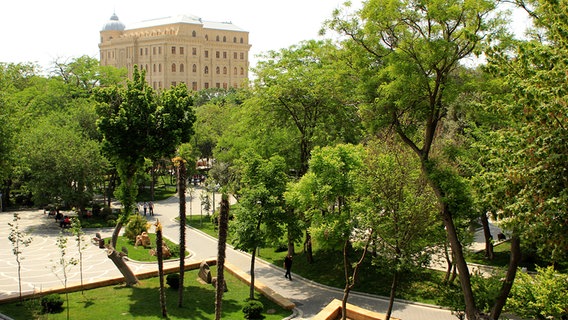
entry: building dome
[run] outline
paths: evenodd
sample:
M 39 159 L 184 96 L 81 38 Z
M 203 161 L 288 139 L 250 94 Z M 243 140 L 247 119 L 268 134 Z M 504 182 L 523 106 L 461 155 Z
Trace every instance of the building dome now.
M 122 31 L 125 29 L 125 25 L 121 22 L 119 21 L 118 17 L 114 12 L 113 14 L 108 22 L 106 22 L 102 29 L 102 31 Z

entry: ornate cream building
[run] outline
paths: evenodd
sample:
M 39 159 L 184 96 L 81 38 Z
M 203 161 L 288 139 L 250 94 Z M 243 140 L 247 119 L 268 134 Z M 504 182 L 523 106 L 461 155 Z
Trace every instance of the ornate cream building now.
M 126 67 L 131 77 L 134 65 L 146 71 L 146 78 L 149 85 L 158 90 L 185 82 L 191 90 L 213 88 L 243 87 L 248 77 L 248 69 L 249 65 L 248 54 L 251 46 L 248 40 L 248 32 L 241 29 L 230 22 L 210 22 L 194 16 L 183 15 L 144 21 L 127 28 L 114 13 L 100 32 L 100 65 L 113 65 L 119 68 Z

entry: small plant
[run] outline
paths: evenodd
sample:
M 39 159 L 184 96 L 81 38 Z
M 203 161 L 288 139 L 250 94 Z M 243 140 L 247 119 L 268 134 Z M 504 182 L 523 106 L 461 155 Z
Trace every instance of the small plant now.
M 246 319 L 253 320 L 257 320 L 264 319 L 262 312 L 264 308 L 263 304 L 260 301 L 256 300 L 252 300 L 248 299 L 246 303 L 242 310 L 243 310 L 245 320 Z
M 128 238 L 129 240 L 134 241 L 136 240 L 136 236 L 140 235 L 143 232 L 147 232 L 148 230 L 148 224 L 147 220 L 143 217 L 139 215 L 133 215 L 130 219 L 125 229 L 124 236 Z
M 179 287 L 179 280 L 180 276 L 178 273 L 174 273 L 172 274 L 168 274 L 166 278 L 166 282 L 170 288 L 175 289 L 177 290 Z
M 18 277 L 19 293 L 20 302 L 22 302 L 21 274 L 21 262 L 24 258 L 22 256 L 22 249 L 29 246 L 32 242 L 32 238 L 27 236 L 25 232 L 20 229 L 19 222 L 20 218 L 18 213 L 14 213 L 13 217 L 13 222 L 8 224 L 10 228 L 10 231 L 8 239 L 12 244 L 12 251 L 16 259 L 17 265 Z
M 64 307 L 62 307 L 64 302 L 60 295 L 58 294 L 50 294 L 41 298 L 41 304 L 43 313 L 58 313 L 62 311 Z

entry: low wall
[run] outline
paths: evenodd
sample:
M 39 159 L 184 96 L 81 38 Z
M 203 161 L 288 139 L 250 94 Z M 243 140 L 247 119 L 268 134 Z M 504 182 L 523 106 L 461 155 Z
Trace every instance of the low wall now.
M 346 307 L 347 309 L 347 317 L 351 320 L 382 320 L 386 319 L 386 315 L 384 314 L 371 311 L 347 303 Z M 314 317 L 313 316 L 312 320 L 335 320 L 341 318 L 342 304 L 341 300 L 334 299 L 321 311 Z M 390 319 L 395 320 L 402 320 L 398 318 L 390 317 Z

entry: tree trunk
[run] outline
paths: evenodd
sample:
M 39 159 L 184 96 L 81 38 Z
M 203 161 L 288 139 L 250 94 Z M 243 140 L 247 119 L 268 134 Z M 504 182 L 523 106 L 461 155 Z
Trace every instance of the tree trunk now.
M 519 237 L 516 235 L 511 236 L 511 251 L 510 260 L 505 280 L 502 285 L 499 295 L 496 300 L 490 314 L 490 318 L 495 320 L 499 319 L 501 313 L 511 289 L 516 275 L 518 265 L 521 258 L 520 241 Z
M 474 296 L 471 284 L 469 270 L 463 253 L 463 249 L 458 237 L 456 228 L 454 224 L 453 218 L 445 199 L 445 193 L 439 185 L 434 181 L 430 177 L 427 161 L 422 159 L 422 170 L 429 184 L 435 192 L 440 209 L 440 213 L 444 224 L 454 260 L 455 265 L 456 265 L 464 298 L 465 306 L 465 312 L 468 319 L 478 319 L 480 315 L 475 304 Z
M 446 241 L 444 241 L 444 254 L 447 265 L 446 273 L 445 277 L 443 281 L 444 284 L 451 283 L 450 281 L 450 277 L 452 270 L 453 264 L 452 260 L 448 251 L 448 246 Z
M 151 178 L 150 193 L 151 193 L 150 197 L 151 201 L 154 201 L 155 199 L 155 192 L 156 174 L 156 169 L 155 171 L 156 166 L 156 162 L 154 161 L 152 162 L 151 173 Z
M 179 206 L 180 228 L 179 248 L 180 252 L 179 271 L 180 275 L 179 279 L 178 298 L 178 307 L 182 307 L 183 303 L 184 284 L 185 262 L 186 233 L 186 199 L 185 195 L 186 185 L 186 169 L 184 161 L 180 161 L 178 169 L 178 186 Z
M 251 255 L 250 275 L 250 282 L 249 295 L 249 299 L 253 300 L 254 298 L 254 289 L 255 275 L 254 270 L 256 254 L 256 248 L 255 246 L 252 250 Z
M 358 278 L 358 272 L 360 267 L 363 262 L 368 251 L 369 246 L 371 242 L 374 232 L 372 229 L 367 239 L 365 245 L 363 252 L 359 260 L 355 264 L 350 282 L 349 271 L 348 250 L 352 247 L 349 238 L 345 240 L 343 251 L 344 265 L 345 276 L 346 284 L 344 289 L 344 293 L 342 301 L 342 320 L 345 320 L 347 315 L 347 303 L 350 291 L 352 290 L 356 283 Z
M 307 262 L 310 264 L 314 263 L 312 245 L 311 236 L 308 230 L 306 230 L 306 236 L 304 244 L 305 253 L 306 253 Z
M 112 234 L 110 246 L 113 248 L 116 248 L 116 244 L 122 227 L 123 225 L 122 221 L 119 218 L 118 220 L 114 230 Z
M 398 285 L 399 275 L 397 271 L 396 270 L 393 274 L 390 293 L 389 302 L 385 320 L 389 320 L 391 316 L 393 307 L 394 306 L 394 302 L 396 290 Z
M 139 283 L 138 279 L 135 275 L 131 270 L 124 260 L 122 255 L 112 247 L 108 249 L 107 254 L 108 258 L 112 261 L 124 277 L 125 278 L 125 282 L 127 286 L 133 286 Z
M 218 244 L 217 267 L 217 284 L 216 288 L 215 311 L 215 319 L 220 320 L 222 316 L 222 299 L 225 288 L 224 287 L 225 280 L 224 277 L 224 267 L 226 251 L 226 245 L 228 230 L 229 203 L 227 194 L 223 194 L 222 197 L 220 210 L 219 217 L 219 231 Z
M 156 251 L 157 255 L 159 276 L 160 294 L 160 303 L 161 307 L 162 317 L 167 318 L 166 299 L 165 289 L 164 282 L 163 257 L 163 246 L 162 227 L 158 220 L 156 223 Z
M 491 234 L 490 231 L 488 219 L 487 215 L 485 212 L 481 215 L 480 219 L 483 227 L 485 242 L 485 255 L 487 259 L 492 260 L 494 259 L 493 243 L 493 239 Z

